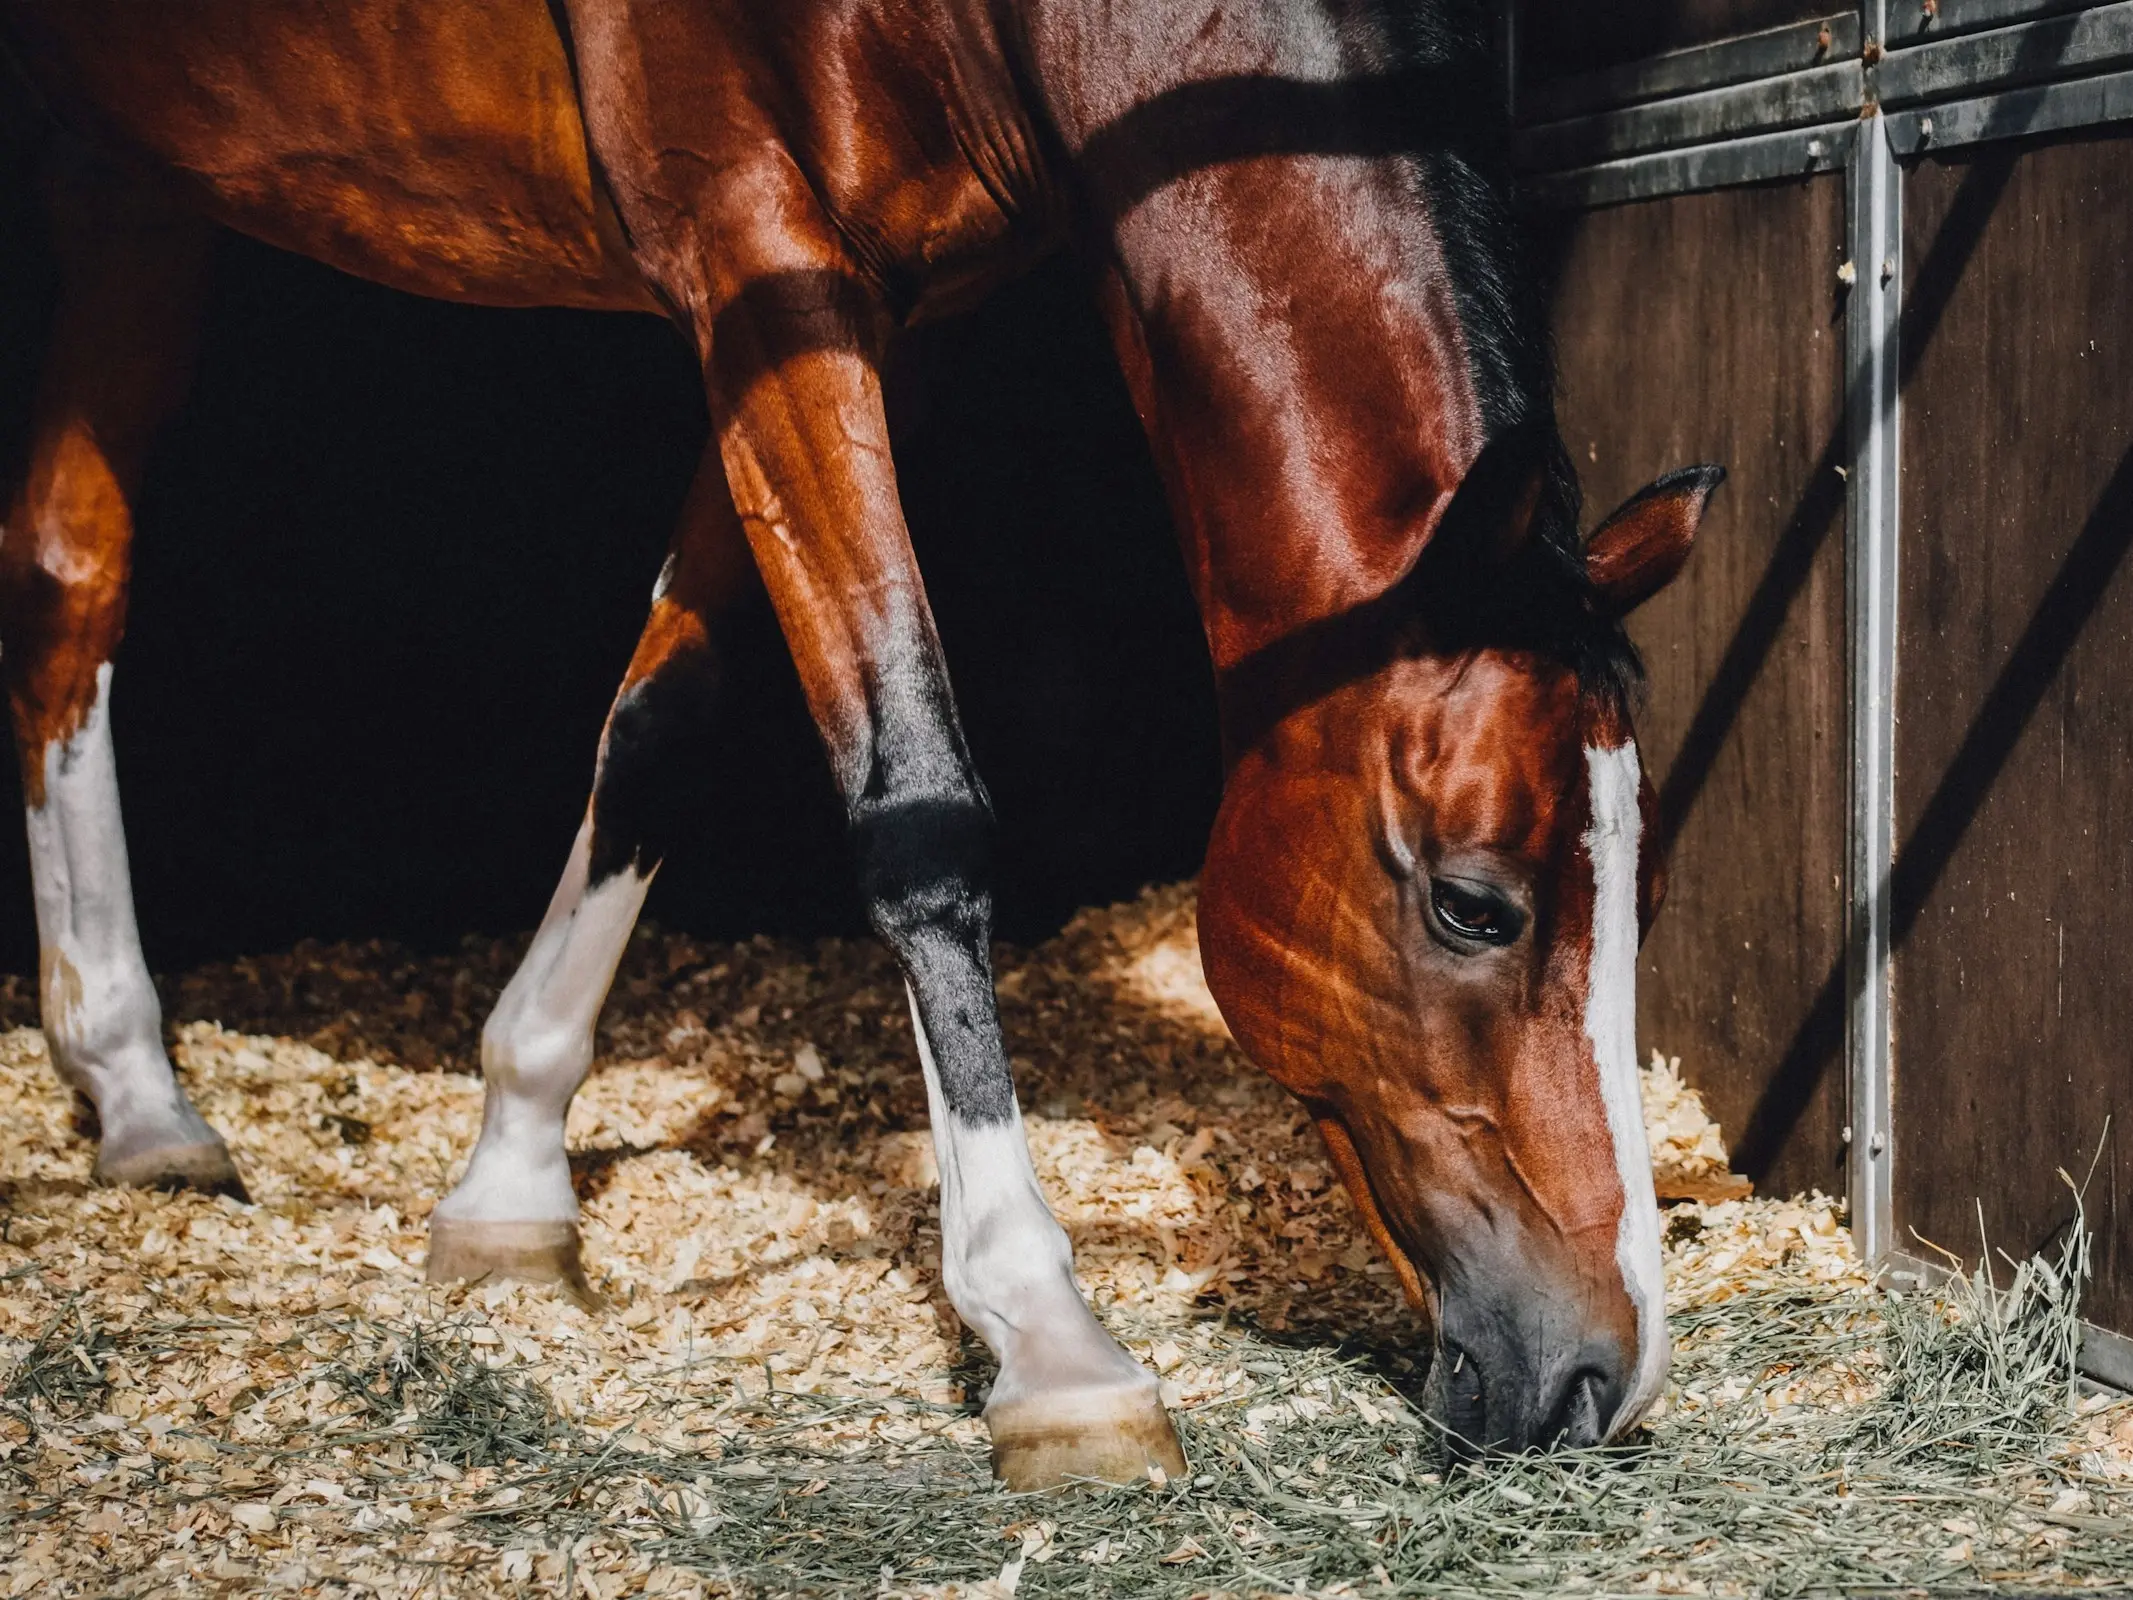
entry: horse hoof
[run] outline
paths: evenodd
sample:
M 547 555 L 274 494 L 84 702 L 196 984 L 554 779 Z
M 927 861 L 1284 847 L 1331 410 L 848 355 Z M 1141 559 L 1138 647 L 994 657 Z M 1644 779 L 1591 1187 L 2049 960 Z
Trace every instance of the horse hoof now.
M 1188 1468 L 1175 1428 L 1152 1383 L 1123 1393 L 1114 1391 L 1087 1397 L 1047 1395 L 987 1407 L 985 1417 L 991 1434 L 993 1473 L 1011 1490 L 1026 1491 L 1056 1488 L 1078 1482 L 1121 1484 L 1182 1478 Z
M 171 1191 L 191 1190 L 210 1195 L 226 1195 L 244 1202 L 250 1197 L 225 1145 L 219 1138 L 173 1145 L 153 1146 L 116 1155 L 108 1152 L 100 1153 L 94 1172 L 95 1180 L 107 1185 Z
M 595 1310 L 603 1303 L 584 1274 L 578 1226 L 570 1221 L 484 1221 L 432 1216 L 426 1278 L 433 1283 L 457 1281 L 477 1282 L 507 1280 L 560 1286 L 582 1307 Z

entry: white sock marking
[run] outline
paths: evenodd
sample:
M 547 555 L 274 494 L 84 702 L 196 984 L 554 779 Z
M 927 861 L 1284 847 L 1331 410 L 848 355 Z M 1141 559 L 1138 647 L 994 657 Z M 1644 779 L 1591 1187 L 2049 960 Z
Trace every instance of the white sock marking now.
M 998 1405 L 1043 1393 L 1152 1384 L 1153 1380 L 1105 1333 L 1085 1304 L 1073 1275 L 1070 1245 L 1038 1186 L 1018 1106 L 1008 1121 L 975 1126 L 955 1116 L 946 1105 L 926 1028 L 912 996 L 911 1013 L 927 1090 L 940 1187 L 944 1286 L 957 1311 L 1002 1362 L 991 1403 Z
M 218 1142 L 178 1087 L 160 1038 L 161 1010 L 142 955 L 135 916 L 108 712 L 111 666 L 98 667 L 96 695 L 82 726 L 68 738 L 44 751 L 44 802 L 25 812 L 41 953 L 41 1007 L 48 1047 L 59 1075 L 96 1104 L 106 1158 L 167 1146 Z
M 1652 1176 L 1635 1049 L 1635 993 L 1638 944 L 1638 856 L 1641 828 L 1639 761 L 1635 745 L 1586 749 L 1592 820 L 1585 839 L 1596 879 L 1585 1026 L 1592 1045 L 1623 1193 L 1615 1259 L 1637 1313 L 1638 1349 L 1629 1390 L 1607 1430 L 1610 1438 L 1624 1432 L 1660 1394 L 1670 1362 L 1670 1343 L 1666 1325 L 1658 1209 Z
M 589 889 L 591 823 L 582 824 L 543 923 L 483 1030 L 482 1053 L 485 1100 L 482 1130 L 464 1176 L 436 1209 L 438 1215 L 465 1221 L 575 1221 L 579 1212 L 564 1149 L 568 1107 L 593 1062 L 595 1024 L 650 882 L 631 867 Z

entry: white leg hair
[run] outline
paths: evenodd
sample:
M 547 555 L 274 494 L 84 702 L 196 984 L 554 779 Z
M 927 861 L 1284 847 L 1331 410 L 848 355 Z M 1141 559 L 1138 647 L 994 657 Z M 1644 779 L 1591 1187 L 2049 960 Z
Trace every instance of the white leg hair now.
M 96 696 L 79 731 L 44 750 L 44 803 L 27 809 L 26 819 L 40 946 L 40 999 L 47 1045 L 59 1076 L 95 1104 L 102 1132 L 97 1173 L 110 1182 L 154 1182 L 169 1178 L 235 1182 L 222 1141 L 200 1117 L 179 1087 L 162 1044 L 160 1007 L 142 954 L 134 909 L 109 721 L 110 666 L 98 668 Z
M 1623 1192 L 1616 1255 L 1625 1286 L 1637 1312 L 1639 1346 L 1631 1384 L 1607 1431 L 1610 1439 L 1626 1431 L 1660 1394 L 1670 1364 L 1670 1343 L 1665 1317 L 1659 1218 L 1643 1112 L 1635 1042 L 1635 994 L 1639 925 L 1640 768 L 1635 744 L 1586 750 L 1592 821 L 1586 840 L 1596 879 L 1585 1027 L 1593 1049 Z
M 1116 1344 L 1091 1313 L 1074 1279 L 1069 1242 L 1039 1189 L 1018 1107 L 1005 1122 L 974 1125 L 956 1116 L 946 1105 L 926 1030 L 914 1000 L 911 1009 L 927 1091 L 940 1184 L 944 1285 L 957 1311 L 1001 1361 L 988 1410 L 999 1437 L 1000 1421 L 1025 1402 L 1040 1401 L 1049 1415 L 1072 1415 L 1079 1406 L 1098 1413 L 1127 1404 L 1153 1404 L 1156 1381 Z
M 590 887 L 590 817 L 579 830 L 568 862 L 536 936 L 483 1030 L 482 1059 L 485 1099 L 482 1130 L 466 1171 L 432 1216 L 461 1223 L 575 1223 L 578 1210 L 563 1142 L 568 1106 L 591 1066 L 597 1019 L 650 882 L 630 867 Z

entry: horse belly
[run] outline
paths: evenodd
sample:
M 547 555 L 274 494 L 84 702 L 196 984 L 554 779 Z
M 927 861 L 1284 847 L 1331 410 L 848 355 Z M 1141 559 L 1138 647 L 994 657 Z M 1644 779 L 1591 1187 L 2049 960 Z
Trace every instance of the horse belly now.
M 218 222 L 354 274 L 420 294 L 479 303 L 657 309 L 636 274 L 611 211 L 594 183 L 568 57 L 544 0 L 275 0 L 186 0 L 0 0 L 0 14 L 64 119 L 181 175 Z

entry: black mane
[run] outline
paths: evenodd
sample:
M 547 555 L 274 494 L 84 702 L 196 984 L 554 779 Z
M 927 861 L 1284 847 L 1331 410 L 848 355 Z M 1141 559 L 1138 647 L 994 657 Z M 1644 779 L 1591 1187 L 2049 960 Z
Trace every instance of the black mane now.
M 1546 290 L 1514 208 L 1495 4 L 1482 0 L 1376 0 L 1358 67 L 1402 77 L 1440 93 L 1448 83 L 1463 86 L 1457 115 L 1447 118 L 1441 105 L 1414 105 L 1399 139 L 1445 255 L 1481 413 L 1491 442 L 1518 435 L 1541 484 L 1526 556 L 1455 599 L 1466 626 L 1487 628 L 1486 642 L 1535 647 L 1574 668 L 1588 691 L 1622 707 L 1643 679 L 1640 658 L 1619 621 L 1603 607 L 1587 572 L 1580 531 L 1581 489 L 1554 416 L 1555 360 Z

